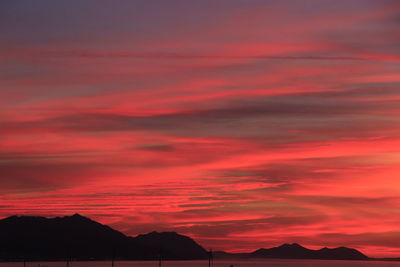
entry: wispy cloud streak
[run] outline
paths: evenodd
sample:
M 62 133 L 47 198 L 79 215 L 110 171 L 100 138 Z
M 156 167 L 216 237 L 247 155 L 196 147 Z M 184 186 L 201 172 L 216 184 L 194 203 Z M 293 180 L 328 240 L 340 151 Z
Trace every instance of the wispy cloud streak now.
M 178 231 L 192 236 L 205 246 L 215 249 L 247 251 L 288 242 L 297 242 L 312 247 L 344 245 L 361 249 L 370 256 L 399 256 L 398 229 L 400 143 L 400 121 L 398 7 L 397 1 L 348 0 L 272 1 L 245 0 L 197 1 L 120 1 L 116 3 L 100 0 L 58 2 L 17 0 L 0 3 L 1 36 L 0 55 L 0 215 L 31 214 L 51 216 L 79 212 L 133 235 L 154 230 Z

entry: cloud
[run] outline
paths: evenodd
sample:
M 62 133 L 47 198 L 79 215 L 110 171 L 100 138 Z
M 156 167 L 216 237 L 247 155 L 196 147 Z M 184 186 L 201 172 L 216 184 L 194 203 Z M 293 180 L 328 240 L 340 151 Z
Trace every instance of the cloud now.
M 399 185 L 395 178 L 400 171 L 399 84 L 398 5 L 397 1 L 336 1 L 326 0 L 294 1 L 225 0 L 219 1 L 121 1 L 115 5 L 103 0 L 73 1 L 55 4 L 49 0 L 30 1 L 17 0 L 0 2 L 0 28 L 2 35 L 0 73 L 0 155 L 1 217 L 15 214 L 64 215 L 79 212 L 132 235 L 154 230 L 176 231 L 195 237 L 202 245 L 216 249 L 248 251 L 294 241 L 312 247 L 345 245 L 359 248 L 369 255 L 397 255 L 400 251 L 396 238 Z

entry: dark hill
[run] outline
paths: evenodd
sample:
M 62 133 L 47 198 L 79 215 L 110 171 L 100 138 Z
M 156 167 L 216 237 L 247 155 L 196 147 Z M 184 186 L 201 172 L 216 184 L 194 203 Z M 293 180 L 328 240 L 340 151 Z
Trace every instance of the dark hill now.
M 324 248 L 316 251 L 316 256 L 320 259 L 337 259 L 352 260 L 356 259 L 357 260 L 364 260 L 368 259 L 368 257 L 359 251 L 355 249 L 344 247 L 339 247 L 337 248 L 330 249 L 328 248 Z
M 255 257 L 272 258 L 288 258 L 303 259 L 303 258 L 307 259 L 312 258 L 312 252 L 314 251 L 305 248 L 298 244 L 294 243 L 295 244 L 284 244 L 278 247 L 275 247 L 267 249 L 262 248 L 251 253 L 251 256 Z
M 208 258 L 205 250 L 191 239 L 176 233 L 151 233 L 147 235 L 142 235 L 135 238 L 129 237 L 109 227 L 77 214 L 71 216 L 51 218 L 21 216 L 13 216 L 0 221 L 0 260 L 16 260 L 24 258 L 31 260 L 63 260 L 70 257 L 74 259 L 109 259 L 113 257 L 124 259 L 158 259 L 161 247 L 164 259 L 199 259 Z
M 325 248 L 318 250 L 313 250 L 305 248 L 298 244 L 294 243 L 295 244 L 285 244 L 280 246 L 267 249 L 260 249 L 253 252 L 249 254 L 249 257 L 264 258 L 271 258 L 294 259 L 319 259 L 342 260 L 364 260 L 368 259 L 368 257 L 355 249 L 343 247 L 335 248 L 331 249 Z
M 143 244 L 157 252 L 161 249 L 162 253 L 164 259 L 181 259 L 188 258 L 199 259 L 203 259 L 207 258 L 207 251 L 190 238 L 189 237 L 180 235 L 175 232 L 165 232 L 161 233 L 155 232 L 150 232 L 152 233 L 137 236 L 135 239 L 138 243 Z
M 71 216 L 51 218 L 22 216 L 13 216 L 0 220 L 0 261 L 27 260 L 64 260 L 68 258 L 80 260 L 104 260 L 114 258 L 128 260 L 157 260 L 161 254 L 163 259 L 170 260 L 184 260 L 207 259 L 208 255 L 207 251 L 190 238 L 173 232 L 153 232 L 135 237 L 128 237 L 120 232 L 78 214 Z M 284 245 L 268 249 L 260 249 L 251 253 L 234 253 L 218 252 L 214 253 L 215 258 L 230 258 L 234 259 L 253 258 L 313 259 L 331 259 L 364 260 L 369 258 L 355 249 L 341 247 L 332 249 L 326 248 L 318 250 L 312 250 L 305 248 L 298 244 L 284 244 Z

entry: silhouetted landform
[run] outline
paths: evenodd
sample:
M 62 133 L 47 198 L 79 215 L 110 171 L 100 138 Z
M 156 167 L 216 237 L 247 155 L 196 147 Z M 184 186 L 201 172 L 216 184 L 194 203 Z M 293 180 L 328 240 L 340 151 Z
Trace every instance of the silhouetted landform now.
M 150 259 L 155 254 L 160 255 L 160 247 L 161 249 L 161 254 L 162 258 L 167 260 L 172 259 L 178 260 L 189 259 L 208 259 L 208 252 L 204 248 L 199 245 L 192 239 L 186 236 L 180 235 L 174 232 L 164 232 L 160 233 L 156 232 L 151 232 L 151 233 L 140 235 L 134 238 L 137 243 L 148 249 L 150 248 L 154 250 L 150 254 Z
M 284 244 L 278 247 L 269 248 L 269 249 L 262 248 L 251 253 L 237 253 L 215 252 L 215 258 L 225 259 L 234 258 L 238 259 L 251 258 L 269 258 L 292 259 L 316 259 L 339 260 L 366 260 L 370 259 L 367 256 L 355 249 L 344 247 L 340 247 L 331 249 L 326 247 L 318 250 L 314 250 L 308 249 L 298 244 L 294 243 L 295 244 Z
M 285 258 L 308 259 L 329 259 L 333 260 L 337 259 L 346 260 L 364 260 L 368 259 L 368 257 L 355 249 L 344 247 L 340 247 L 331 249 L 326 247 L 318 250 L 313 250 L 305 248 L 298 244 L 294 243 L 295 244 L 285 244 L 278 247 L 267 249 L 260 249 L 251 253 L 253 257 L 264 258 Z
M 155 232 L 135 237 L 128 237 L 120 232 L 78 214 L 71 216 L 52 218 L 20 216 L 9 217 L 0 221 L 0 261 L 31 260 L 108 260 L 112 258 L 130 260 L 158 260 L 161 252 L 162 258 L 166 260 L 183 260 L 208 259 L 207 251 L 190 238 L 173 232 L 159 233 Z
M 164 260 L 190 260 L 207 259 L 209 256 L 207 251 L 190 238 L 173 232 L 153 232 L 135 237 L 129 237 L 120 232 L 78 214 L 71 216 L 51 218 L 24 216 L 13 216 L 0 220 L 0 261 L 39 261 L 90 260 L 158 260 L 161 255 Z M 284 245 L 268 249 L 260 249 L 251 253 L 240 253 L 214 252 L 214 258 L 218 259 L 269 258 L 302 259 L 368 260 L 367 256 L 354 249 L 342 247 L 331 249 L 325 248 L 318 250 L 311 250 L 296 244 L 284 244 Z

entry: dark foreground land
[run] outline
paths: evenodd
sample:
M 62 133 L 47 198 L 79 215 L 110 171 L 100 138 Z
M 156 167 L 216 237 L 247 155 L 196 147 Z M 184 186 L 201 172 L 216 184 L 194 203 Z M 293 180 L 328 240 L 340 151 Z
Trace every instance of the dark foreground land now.
M 190 238 L 173 232 L 154 232 L 134 237 L 127 236 L 120 232 L 78 214 L 71 216 L 51 218 L 23 216 L 24 217 L 14 216 L 0 220 L 0 261 L 54 261 L 77 260 L 158 260 L 161 256 L 163 260 L 197 260 L 209 258 L 209 252 Z M 316 259 L 339 260 L 369 260 L 367 256 L 354 249 L 343 247 L 330 249 L 326 248 L 315 250 L 305 248 L 298 244 L 284 244 L 284 245 L 268 249 L 263 248 L 250 253 L 238 253 L 214 252 L 213 257 L 217 259 L 279 258 L 284 259 Z

